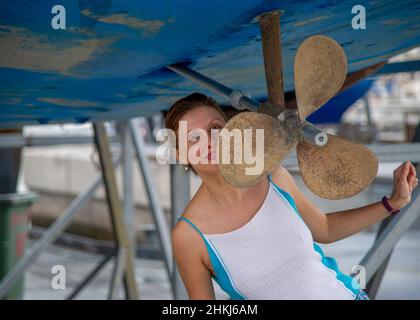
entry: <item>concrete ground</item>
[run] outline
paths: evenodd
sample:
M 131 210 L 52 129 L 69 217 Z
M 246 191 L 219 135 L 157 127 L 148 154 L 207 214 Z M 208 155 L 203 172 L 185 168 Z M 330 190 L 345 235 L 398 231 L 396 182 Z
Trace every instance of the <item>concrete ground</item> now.
M 58 245 L 51 245 L 46 250 L 30 268 L 26 274 L 25 299 L 63 299 L 71 293 L 75 285 L 82 280 L 89 271 L 100 261 L 102 256 L 71 248 Z M 420 299 L 420 231 L 414 230 L 407 233 L 399 242 L 393 254 L 378 294 L 378 299 Z M 140 293 L 142 299 L 171 299 L 168 279 L 162 261 L 149 259 L 136 259 L 136 275 Z M 370 247 L 374 240 L 375 234 L 371 232 L 362 232 L 353 236 L 329 245 L 321 245 L 326 255 L 334 257 L 337 261 L 342 272 L 349 274 L 353 266 L 357 264 Z M 84 290 L 77 299 L 106 299 L 109 286 L 113 263 L 111 261 Z M 66 289 L 52 289 L 51 282 L 54 275 L 51 271 L 54 265 L 61 265 L 65 267 L 66 273 Z M 227 295 L 222 292 L 216 283 L 214 283 L 217 299 L 226 299 Z M 119 297 L 123 298 L 121 290 Z

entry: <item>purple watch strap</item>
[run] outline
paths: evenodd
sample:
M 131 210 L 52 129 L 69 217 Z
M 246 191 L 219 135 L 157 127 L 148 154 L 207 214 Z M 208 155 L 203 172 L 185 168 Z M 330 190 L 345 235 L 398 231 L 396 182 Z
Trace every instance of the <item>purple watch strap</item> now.
M 400 212 L 400 210 L 394 209 L 393 209 L 389 203 L 387 196 L 384 196 L 382 199 L 382 203 L 386 209 L 387 209 L 390 214 L 395 214 L 399 212 Z

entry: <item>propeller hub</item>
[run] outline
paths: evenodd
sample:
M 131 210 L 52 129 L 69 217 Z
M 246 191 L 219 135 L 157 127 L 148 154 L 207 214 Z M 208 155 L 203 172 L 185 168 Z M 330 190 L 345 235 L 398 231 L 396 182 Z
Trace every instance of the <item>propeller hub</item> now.
M 287 132 L 287 137 L 288 141 L 293 142 L 298 142 L 300 139 L 300 132 L 299 127 L 300 121 L 298 113 L 299 112 L 295 109 L 286 109 L 280 113 L 277 118 L 279 122 L 280 122 L 282 127 L 284 127 L 286 132 Z

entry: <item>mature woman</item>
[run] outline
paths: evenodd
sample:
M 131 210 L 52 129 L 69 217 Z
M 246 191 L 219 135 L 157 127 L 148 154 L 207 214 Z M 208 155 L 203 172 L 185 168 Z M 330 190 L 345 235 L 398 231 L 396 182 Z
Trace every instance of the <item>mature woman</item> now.
M 236 188 L 227 183 L 219 173 L 217 164 L 207 163 L 187 164 L 186 169 L 190 168 L 201 178 L 202 183 L 172 231 L 173 248 L 178 268 L 190 299 L 215 299 L 212 278 L 233 299 L 368 299 L 367 295 L 351 277 L 340 272 L 334 258 L 326 257 L 317 243 L 330 243 L 350 236 L 389 216 L 392 209 L 401 209 L 411 201 L 411 193 L 418 183 L 414 166 L 407 161 L 394 171 L 394 187 L 390 196 L 382 200 L 359 208 L 324 214 L 304 196 L 287 170 L 280 165 L 273 170 L 269 177 L 248 188 Z M 177 132 L 180 121 L 186 121 L 188 130 L 187 150 L 191 149 L 202 136 L 193 133 L 199 129 L 204 129 L 210 138 L 211 129 L 222 129 L 227 120 L 225 114 L 213 99 L 197 92 L 177 101 L 170 109 L 166 117 L 166 127 Z M 207 150 L 201 150 L 198 155 L 201 159 L 214 159 L 215 155 L 211 153 L 211 139 L 207 141 Z

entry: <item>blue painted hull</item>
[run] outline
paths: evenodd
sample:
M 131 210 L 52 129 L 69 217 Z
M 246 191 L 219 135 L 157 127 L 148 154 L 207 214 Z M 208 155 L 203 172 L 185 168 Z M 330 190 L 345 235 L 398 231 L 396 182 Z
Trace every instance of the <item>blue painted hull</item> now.
M 146 115 L 168 108 L 175 99 L 194 90 L 212 93 L 164 69 L 167 64 L 185 61 L 198 70 L 229 86 L 249 91 L 254 97 L 262 99 L 266 96 L 259 27 L 254 18 L 264 12 L 274 9 L 282 9 L 281 25 L 283 65 L 286 91 L 293 90 L 293 62 L 297 47 L 306 38 L 317 33 L 331 36 L 343 46 L 349 61 L 349 72 L 357 71 L 420 45 L 420 2 L 412 0 L 390 1 L 359 1 L 366 9 L 366 30 L 354 30 L 351 25 L 353 1 L 263 1 L 251 0 L 233 1 L 217 0 L 207 1 L 165 0 L 145 1 L 121 0 L 117 1 L 65 0 L 59 2 L 66 8 L 66 30 L 54 30 L 51 26 L 51 9 L 58 1 L 10 1 L 0 3 L 0 127 L 21 123 L 80 122 L 92 120 L 119 119 L 133 116 Z M 216 97 L 222 103 L 227 102 Z

